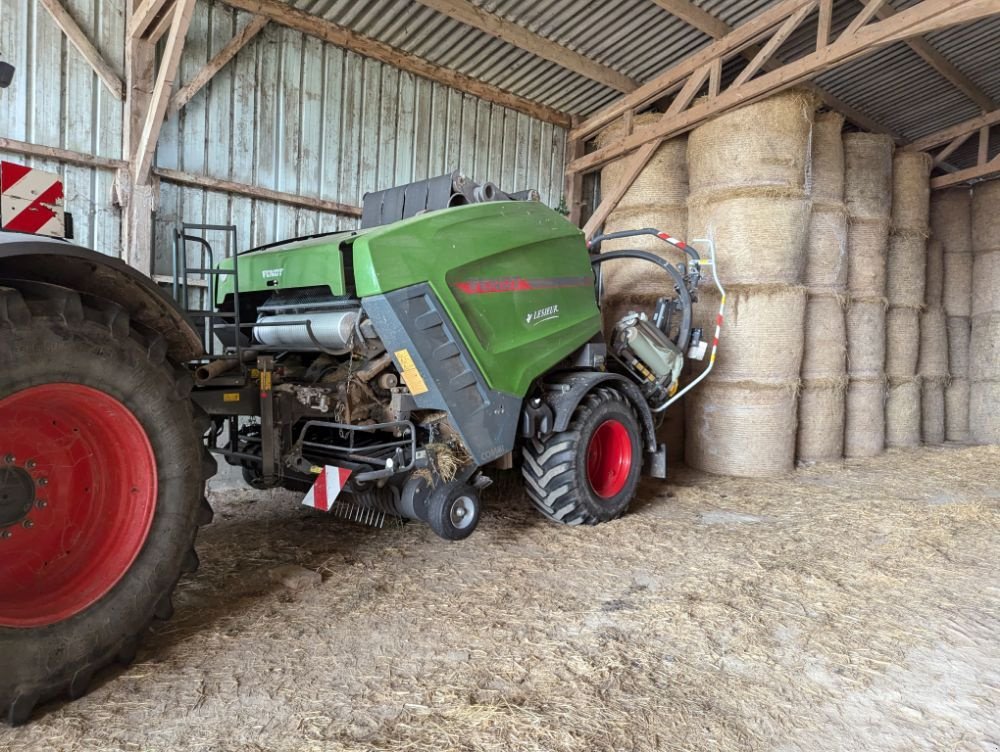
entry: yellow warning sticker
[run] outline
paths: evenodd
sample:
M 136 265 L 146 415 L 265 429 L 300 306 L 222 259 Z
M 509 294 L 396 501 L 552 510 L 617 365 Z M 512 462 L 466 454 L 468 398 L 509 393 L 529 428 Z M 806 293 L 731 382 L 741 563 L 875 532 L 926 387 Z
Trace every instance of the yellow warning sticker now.
M 260 387 L 262 391 L 270 391 L 272 387 L 272 373 L 269 371 L 260 371 Z
M 402 378 L 412 394 L 417 395 L 427 392 L 428 388 L 424 380 L 416 367 L 413 359 L 408 350 L 404 348 L 393 353 L 400 366 Z
M 235 392 L 233 393 L 224 393 L 223 398 L 224 402 L 240 402 L 240 392 Z
M 426 384 L 418 370 L 414 368 L 402 370 L 401 376 L 413 395 L 417 395 L 422 394 L 428 391 Z
M 400 368 L 404 371 L 415 369 L 415 364 L 408 350 L 404 348 L 395 352 L 394 354 L 400 365 Z

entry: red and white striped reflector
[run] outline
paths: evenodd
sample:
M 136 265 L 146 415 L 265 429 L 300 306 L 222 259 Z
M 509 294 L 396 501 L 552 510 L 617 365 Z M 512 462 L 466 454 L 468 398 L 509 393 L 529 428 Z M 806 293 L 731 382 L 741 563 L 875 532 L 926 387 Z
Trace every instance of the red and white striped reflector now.
M 321 511 L 329 511 L 349 478 L 351 470 L 334 466 L 324 466 L 313 485 L 303 500 L 303 504 Z
M 64 193 L 63 184 L 56 174 L 5 161 L 0 161 L 0 229 L 61 237 L 65 235 L 65 214 L 63 205 Z

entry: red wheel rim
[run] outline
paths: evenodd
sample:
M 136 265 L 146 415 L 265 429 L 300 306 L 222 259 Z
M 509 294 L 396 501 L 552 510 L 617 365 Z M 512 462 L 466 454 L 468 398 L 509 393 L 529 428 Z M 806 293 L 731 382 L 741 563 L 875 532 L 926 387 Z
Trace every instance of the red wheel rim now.
M 0 400 L 0 627 L 39 627 L 62 621 L 86 609 L 113 588 L 132 565 L 147 537 L 156 508 L 157 474 L 153 449 L 141 424 L 122 403 L 104 392 L 79 384 L 55 383 L 27 388 Z
M 595 494 L 602 498 L 608 499 L 620 493 L 626 484 L 632 464 L 632 442 L 625 426 L 619 420 L 609 419 L 599 425 L 590 440 L 587 450 L 587 473 L 588 481 Z

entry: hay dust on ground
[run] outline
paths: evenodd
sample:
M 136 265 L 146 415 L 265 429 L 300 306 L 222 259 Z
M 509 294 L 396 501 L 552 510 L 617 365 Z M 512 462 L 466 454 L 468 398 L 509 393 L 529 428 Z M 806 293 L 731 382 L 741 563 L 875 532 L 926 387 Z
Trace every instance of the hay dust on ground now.
M 785 480 L 748 482 L 678 471 L 668 484 L 646 483 L 630 515 L 600 527 L 576 529 L 552 525 L 534 513 L 509 474 L 487 493 L 480 529 L 465 543 L 444 543 L 421 524 L 374 531 L 306 509 L 287 494 L 235 491 L 215 493 L 216 522 L 200 536 L 201 571 L 180 586 L 175 619 L 154 629 L 134 666 L 105 672 L 93 692 L 76 703 L 49 705 L 28 727 L 0 730 L 0 748 L 15 750 L 588 750 L 962 750 L 994 752 L 1000 743 L 1000 455 L 999 448 L 938 448 L 890 452 L 876 459 L 802 470 Z M 322 585 L 298 591 L 271 581 L 266 573 L 288 563 L 322 573 Z

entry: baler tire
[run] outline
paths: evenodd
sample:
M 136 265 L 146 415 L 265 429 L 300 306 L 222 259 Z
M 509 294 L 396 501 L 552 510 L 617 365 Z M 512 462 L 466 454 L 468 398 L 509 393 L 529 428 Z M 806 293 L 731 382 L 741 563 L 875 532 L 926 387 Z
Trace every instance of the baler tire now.
M 0 534 L 0 562 L 5 544 L 27 546 L 31 552 L 55 551 L 54 565 L 62 555 L 84 567 L 85 595 L 69 594 L 56 578 L 47 580 L 43 569 L 18 570 L 9 557 L 0 567 L 0 723 L 25 724 L 38 704 L 64 694 L 74 700 L 86 693 L 95 674 L 110 663 L 130 663 L 152 619 L 168 619 L 172 612 L 171 596 L 180 575 L 199 566 L 193 547 L 198 528 L 212 520 L 212 511 L 204 495 L 205 482 L 217 468 L 201 438 L 209 423 L 207 415 L 190 400 L 191 377 L 167 357 L 166 341 L 161 336 L 130 321 L 126 311 L 112 302 L 42 283 L 0 280 L 0 419 L 11 423 L 0 427 L 0 466 L 6 461 L 9 475 L 48 472 L 43 491 L 33 491 L 32 524 L 12 523 L 8 501 L 6 537 Z M 83 476 L 57 465 L 58 441 L 49 456 L 39 432 L 14 430 L 25 414 L 51 418 L 52 431 L 72 436 L 89 460 Z M 83 481 L 89 501 L 77 505 L 61 503 L 66 488 L 77 499 Z M 97 555 L 96 549 L 116 551 L 132 550 L 134 558 Z M 133 444 L 141 449 L 134 461 L 121 461 Z M 88 412 L 94 404 L 110 408 L 103 412 Z M 36 395 L 54 395 L 54 401 L 39 400 Z M 25 572 L 32 578 L 30 587 L 23 586 Z M 136 467 L 152 470 L 145 477 Z M 81 530 L 68 542 L 70 530 Z
M 521 470 L 527 493 L 533 504 L 545 517 L 558 523 L 572 525 L 593 525 L 618 518 L 625 512 L 635 493 L 641 472 L 642 442 L 638 420 L 628 400 L 615 389 L 599 387 L 585 397 L 576 409 L 566 430 L 553 433 L 544 438 L 533 438 L 523 445 Z M 592 460 L 593 443 L 600 431 L 613 431 L 613 438 L 622 455 L 608 486 L 595 483 L 590 477 L 588 465 Z M 623 462 L 627 440 L 628 460 Z

